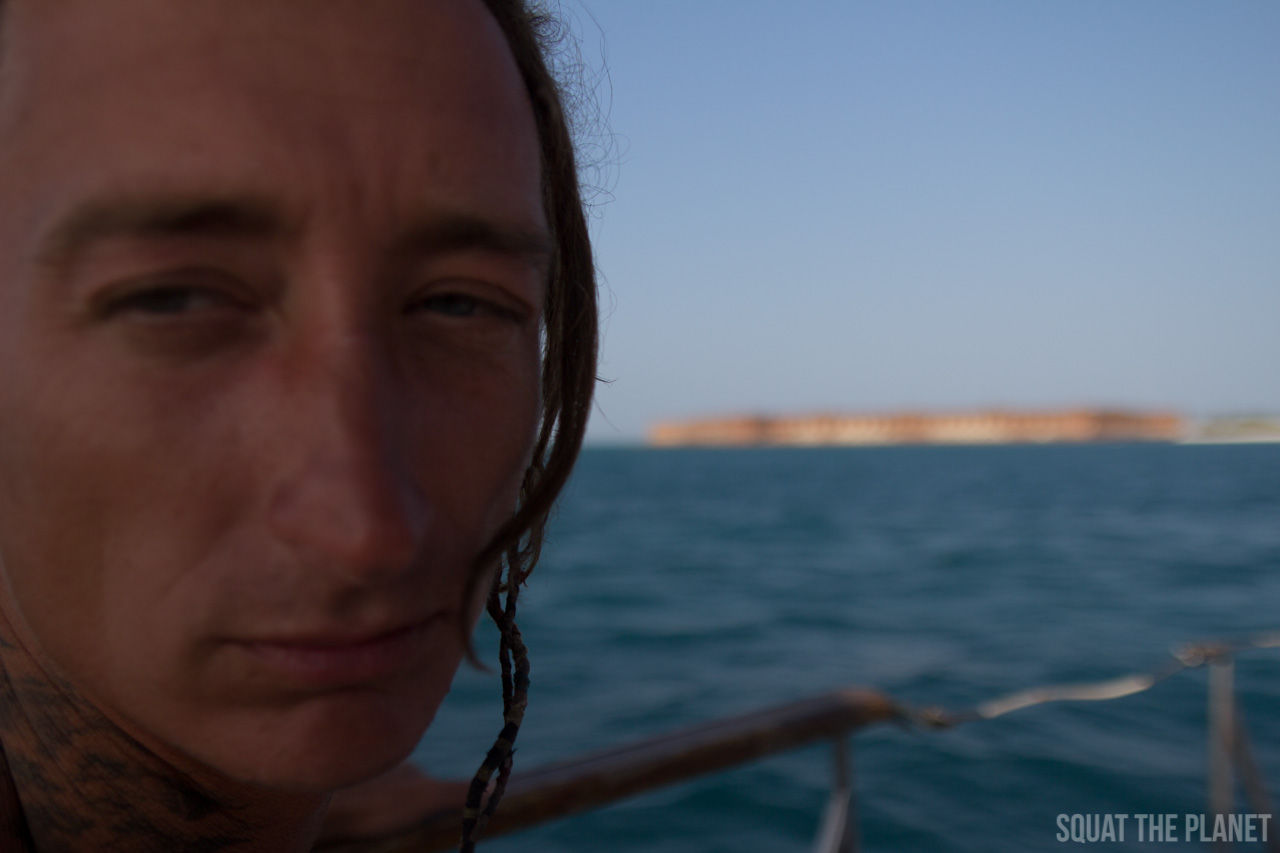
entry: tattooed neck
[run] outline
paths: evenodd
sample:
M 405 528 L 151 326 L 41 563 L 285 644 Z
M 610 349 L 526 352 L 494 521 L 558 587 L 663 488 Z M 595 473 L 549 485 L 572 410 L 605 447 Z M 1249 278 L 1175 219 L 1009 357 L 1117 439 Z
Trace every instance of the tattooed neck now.
M 279 851 L 308 849 L 323 812 L 324 800 L 307 801 L 301 808 L 295 797 L 282 811 L 278 797 L 258 796 L 231 783 L 200 782 L 164 761 L 102 715 L 70 686 L 38 664 L 0 613 L 0 817 L 0 849 L 47 851 L 127 849 L 133 851 Z

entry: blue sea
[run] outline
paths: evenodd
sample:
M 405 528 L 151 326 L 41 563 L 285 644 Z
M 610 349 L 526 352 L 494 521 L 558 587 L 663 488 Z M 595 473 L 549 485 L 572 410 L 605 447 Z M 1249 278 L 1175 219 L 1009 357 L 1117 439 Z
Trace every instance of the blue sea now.
M 852 685 L 873 686 L 908 704 L 967 708 L 996 696 L 1038 685 L 1103 680 L 1164 665 L 1172 646 L 1206 638 L 1230 638 L 1280 628 L 1280 445 L 1039 446 L 708 450 L 588 449 L 550 529 L 545 555 L 522 597 L 519 620 L 531 652 L 533 687 L 516 758 L 518 770 L 682 727 Z M 1059 814 L 1198 814 L 1206 811 L 1206 671 L 1184 671 L 1144 693 L 1111 701 L 1046 704 L 939 733 L 883 725 L 862 730 L 853 740 L 862 846 L 866 851 L 1032 851 L 1065 849 L 1058 837 Z M 821 744 L 623 801 L 615 806 L 481 844 L 488 851 L 804 851 L 811 848 L 830 783 L 830 749 Z M 501 725 L 498 676 L 464 669 L 415 759 L 433 773 L 470 777 Z M 1280 791 L 1280 648 L 1243 653 L 1236 661 L 1237 694 L 1260 765 L 1274 793 Z M 1124 843 L 1090 843 L 1082 849 L 1205 849 L 1199 843 L 1138 844 L 1132 819 Z M 495 633 L 482 629 L 477 639 L 483 655 L 495 656 Z

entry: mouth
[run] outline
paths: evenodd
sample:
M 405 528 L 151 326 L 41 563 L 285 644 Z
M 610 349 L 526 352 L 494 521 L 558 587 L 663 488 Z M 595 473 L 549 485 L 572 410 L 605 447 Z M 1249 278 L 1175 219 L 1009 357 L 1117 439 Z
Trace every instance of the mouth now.
M 428 650 L 427 633 L 439 617 L 431 617 L 424 621 L 364 638 L 349 638 L 335 633 L 236 643 L 276 679 L 306 687 L 328 689 L 371 685 L 391 678 L 410 669 L 423 658 Z

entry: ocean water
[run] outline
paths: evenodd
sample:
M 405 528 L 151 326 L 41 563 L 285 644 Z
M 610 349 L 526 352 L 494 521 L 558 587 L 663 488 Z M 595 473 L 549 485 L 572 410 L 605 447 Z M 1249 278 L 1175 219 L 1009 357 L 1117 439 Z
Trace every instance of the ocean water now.
M 960 708 L 1031 686 L 1104 679 L 1159 667 L 1177 643 L 1280 629 L 1280 445 L 1099 445 L 1057 446 L 713 450 L 591 449 L 585 453 L 552 527 L 543 560 L 521 599 L 521 625 L 531 653 L 533 687 L 516 759 L 522 769 L 688 725 L 856 684 L 874 687 L 910 704 Z M 879 725 L 853 738 L 861 840 L 866 851 L 1031 851 L 1059 849 L 1057 815 L 1205 812 L 1206 671 L 1182 672 L 1142 694 L 1111 701 L 1043 705 L 939 733 Z M 805 851 L 812 845 L 830 782 L 830 750 L 818 745 L 630 799 L 608 808 L 481 844 L 489 851 Z M 501 725 L 498 677 L 464 669 L 415 759 L 434 773 L 469 777 Z M 1280 648 L 1241 654 L 1236 663 L 1237 694 L 1261 768 L 1275 793 L 1280 785 Z M 1131 820 L 1126 843 L 1091 843 L 1087 849 L 1140 849 Z M 477 638 L 483 654 L 497 647 L 492 630 Z M 1159 849 L 1204 849 L 1192 841 Z

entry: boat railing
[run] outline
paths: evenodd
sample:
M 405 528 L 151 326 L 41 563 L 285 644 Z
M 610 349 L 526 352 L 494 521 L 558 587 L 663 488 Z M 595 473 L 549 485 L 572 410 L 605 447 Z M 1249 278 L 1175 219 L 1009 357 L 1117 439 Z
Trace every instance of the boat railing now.
M 833 783 L 814 853 L 847 853 L 856 849 L 850 750 L 848 734 L 869 724 L 901 718 L 903 710 L 890 699 L 877 691 L 851 687 L 750 713 L 683 729 L 571 760 L 513 774 L 500 808 L 483 831 L 486 838 L 521 830 L 543 822 L 598 808 L 627 797 L 824 740 L 832 742 L 834 773 Z M 447 850 L 457 848 L 461 814 L 437 814 L 408 831 L 389 838 L 357 840 L 322 848 L 327 853 L 402 853 Z
M 813 847 L 814 853 L 854 853 L 858 846 L 851 735 L 866 725 L 894 721 L 924 729 L 942 729 L 977 720 L 990 719 L 1027 707 L 1050 702 L 1111 700 L 1142 692 L 1182 670 L 1206 666 L 1210 669 L 1207 785 L 1209 815 L 1228 815 L 1233 809 L 1237 779 L 1256 814 L 1275 815 L 1234 697 L 1234 661 L 1237 653 L 1250 649 L 1280 647 L 1280 631 L 1233 641 L 1216 641 L 1174 648 L 1169 662 L 1150 672 L 1132 674 L 1097 683 L 1038 687 L 999 697 L 960 713 L 938 708 L 910 708 L 873 689 L 851 687 L 746 714 L 718 720 L 513 775 L 500 807 L 483 831 L 486 839 L 613 803 L 627 797 L 824 740 L 831 742 L 833 761 L 832 785 Z M 461 810 L 429 815 L 408 830 L 380 837 L 362 837 L 322 846 L 322 853 L 416 853 L 455 849 L 460 838 Z M 1273 834 L 1267 837 L 1267 850 L 1280 853 L 1280 840 Z

